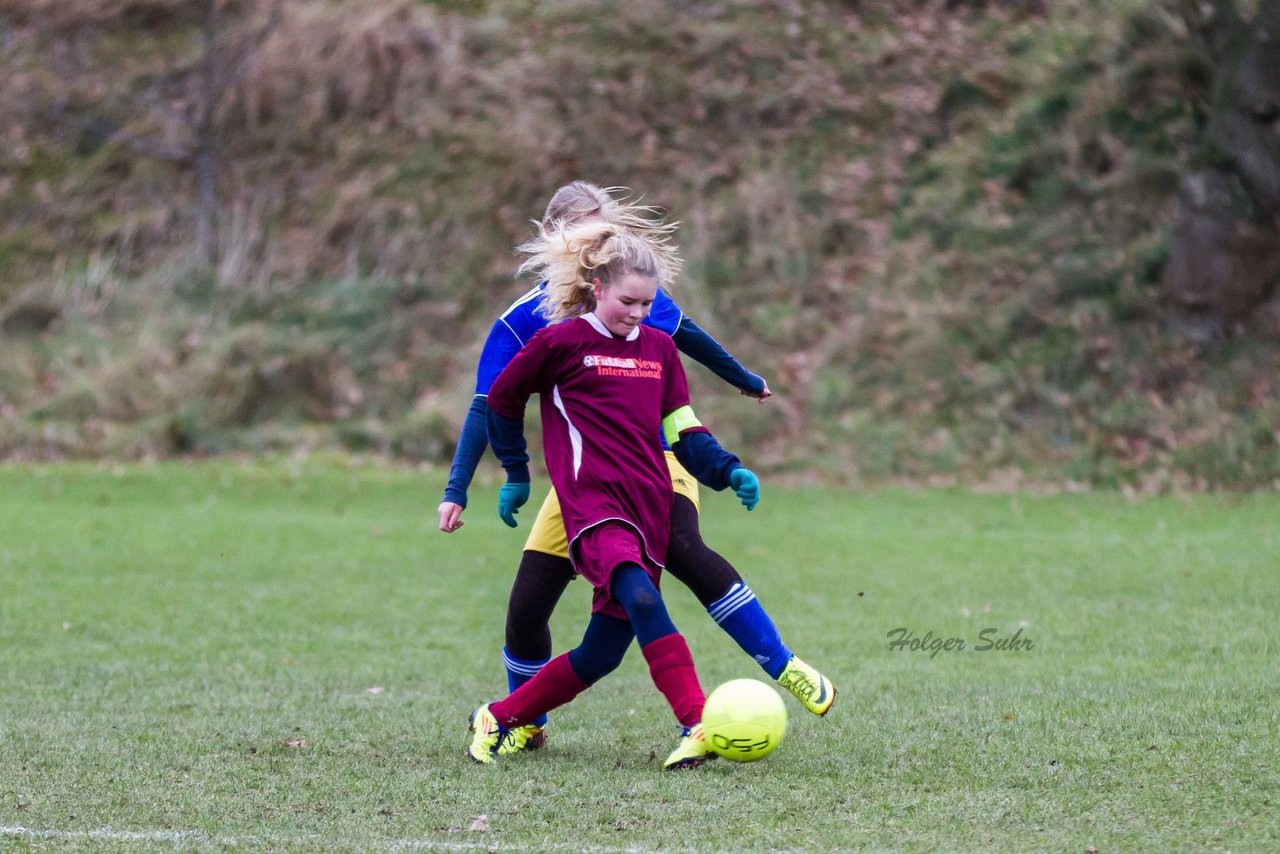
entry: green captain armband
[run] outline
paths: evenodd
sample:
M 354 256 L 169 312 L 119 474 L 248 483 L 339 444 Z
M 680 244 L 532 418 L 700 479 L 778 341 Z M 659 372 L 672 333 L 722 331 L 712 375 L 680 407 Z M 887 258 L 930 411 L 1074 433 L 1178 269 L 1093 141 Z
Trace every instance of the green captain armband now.
M 685 405 L 668 414 L 662 421 L 662 429 L 664 438 L 669 448 L 674 448 L 681 432 L 690 428 L 703 426 L 690 406 Z

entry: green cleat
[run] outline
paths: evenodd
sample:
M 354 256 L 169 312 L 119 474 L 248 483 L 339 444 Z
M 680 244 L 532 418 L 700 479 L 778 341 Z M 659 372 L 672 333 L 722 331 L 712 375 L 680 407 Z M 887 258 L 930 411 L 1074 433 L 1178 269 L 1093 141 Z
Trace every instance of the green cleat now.
M 703 729 L 700 723 L 690 727 L 684 727 L 681 731 L 681 739 L 675 750 L 668 756 L 663 765 L 663 770 L 678 770 L 700 766 L 706 761 L 717 758 L 704 734 Z
M 469 717 L 469 731 L 473 734 L 472 741 L 465 752 L 468 758 L 479 764 L 492 764 L 500 752 L 500 748 L 510 739 L 512 731 L 500 726 L 495 716 L 490 712 L 488 704 L 483 704 Z
M 777 683 L 792 694 L 811 712 L 819 716 L 825 716 L 835 702 L 836 690 L 821 673 L 793 655 L 783 672 L 777 679 Z
M 508 730 L 508 736 L 501 741 L 497 749 L 497 755 L 503 756 L 525 751 L 531 751 L 539 749 L 545 744 L 546 735 L 544 729 L 532 724 L 528 724 Z

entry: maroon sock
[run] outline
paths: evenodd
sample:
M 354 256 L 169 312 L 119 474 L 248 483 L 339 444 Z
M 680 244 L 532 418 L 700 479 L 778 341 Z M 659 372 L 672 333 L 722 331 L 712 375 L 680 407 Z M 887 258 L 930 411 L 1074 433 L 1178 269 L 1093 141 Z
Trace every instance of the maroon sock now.
M 574 672 L 567 653 L 550 661 L 532 678 L 503 700 L 490 704 L 490 710 L 503 728 L 515 728 L 531 722 L 541 715 L 569 702 L 588 687 Z
M 700 723 L 705 697 L 699 683 L 691 653 L 683 636 L 677 632 L 653 641 L 641 648 L 642 652 L 649 665 L 651 676 L 655 684 L 667 699 L 682 727 Z

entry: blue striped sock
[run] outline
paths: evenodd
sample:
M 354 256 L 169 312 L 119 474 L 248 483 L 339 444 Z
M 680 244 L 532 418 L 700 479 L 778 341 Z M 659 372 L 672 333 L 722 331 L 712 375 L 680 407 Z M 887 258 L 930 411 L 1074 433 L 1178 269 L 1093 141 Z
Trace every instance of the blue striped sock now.
M 507 674 L 508 679 L 509 693 L 512 693 L 532 678 L 548 663 L 550 659 L 538 660 L 527 660 L 516 658 L 504 646 L 503 653 L 503 661 Z M 548 719 L 546 714 L 543 714 L 530 723 L 540 727 L 545 727 Z
M 740 582 L 734 584 L 727 593 L 707 609 L 709 614 L 731 638 L 775 680 L 780 676 L 792 654 L 781 638 L 773 622 L 748 586 Z

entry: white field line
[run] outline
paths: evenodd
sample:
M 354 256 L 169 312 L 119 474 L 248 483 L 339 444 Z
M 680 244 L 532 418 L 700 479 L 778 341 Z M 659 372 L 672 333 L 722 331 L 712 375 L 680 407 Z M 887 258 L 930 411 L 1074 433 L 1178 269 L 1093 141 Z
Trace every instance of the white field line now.
M 288 845 L 324 845 L 332 841 L 318 836 L 278 836 L 268 837 L 253 835 L 239 837 L 216 835 L 197 830 L 167 830 L 127 831 L 105 828 L 83 831 L 70 831 L 26 828 L 21 826 L 0 826 L 0 838 L 58 841 L 86 840 L 108 842 L 165 843 L 206 844 L 226 847 Z M 376 840 L 370 847 L 395 851 L 561 851 L 616 852 L 620 854 L 640 854 L 651 849 L 639 848 L 616 848 L 559 843 L 540 843 L 536 845 L 506 844 L 495 841 L 454 841 L 423 839 Z
M 120 842 L 204 842 L 213 844 L 230 845 L 260 841 L 252 838 L 237 839 L 229 837 L 212 836 L 201 831 L 184 830 L 122 831 L 106 828 L 87 831 L 66 831 L 33 829 L 19 826 L 0 826 L 0 837 L 52 840 L 86 840 Z

